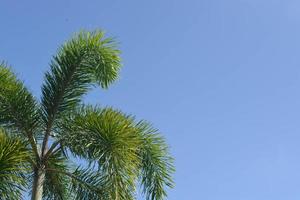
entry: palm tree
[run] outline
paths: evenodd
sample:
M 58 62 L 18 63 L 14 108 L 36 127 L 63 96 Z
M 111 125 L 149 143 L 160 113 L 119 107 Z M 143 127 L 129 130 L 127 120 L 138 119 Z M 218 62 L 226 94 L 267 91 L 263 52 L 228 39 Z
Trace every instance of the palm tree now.
M 112 108 L 87 105 L 82 102 L 82 96 L 95 86 L 105 89 L 118 78 L 120 63 L 119 51 L 116 47 L 114 40 L 106 37 L 103 32 L 98 30 L 93 32 L 82 31 L 62 45 L 50 63 L 50 70 L 46 72 L 40 101 L 36 99 L 16 76 L 5 62 L 0 65 L 0 199 L 16 200 L 21 198 L 24 190 L 31 190 L 31 200 L 51 199 L 60 200 L 70 199 L 87 200 L 128 200 L 135 199 L 137 188 L 141 188 L 146 199 L 153 200 L 160 200 L 166 198 L 166 189 L 173 186 L 172 175 L 174 170 L 172 158 L 168 152 L 168 148 L 162 136 L 146 121 L 137 121 L 134 116 L 125 114 Z M 73 161 L 78 158 L 80 162 Z

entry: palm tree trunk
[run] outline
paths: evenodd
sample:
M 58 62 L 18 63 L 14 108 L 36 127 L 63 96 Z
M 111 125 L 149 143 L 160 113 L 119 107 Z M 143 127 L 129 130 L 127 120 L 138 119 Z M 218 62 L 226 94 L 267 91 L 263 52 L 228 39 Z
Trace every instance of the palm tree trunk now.
M 45 178 L 45 170 L 41 168 L 36 168 L 34 171 L 34 178 L 33 182 L 32 195 L 31 200 L 42 200 L 43 192 L 43 185 Z

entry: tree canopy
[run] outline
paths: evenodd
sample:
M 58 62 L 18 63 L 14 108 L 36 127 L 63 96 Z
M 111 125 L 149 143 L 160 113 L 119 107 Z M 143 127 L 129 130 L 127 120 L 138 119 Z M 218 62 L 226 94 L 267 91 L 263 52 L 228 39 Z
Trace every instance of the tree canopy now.
M 120 53 L 114 40 L 105 36 L 104 31 L 98 30 L 93 32 L 81 31 L 61 46 L 50 62 L 50 70 L 46 72 L 43 85 L 41 89 L 42 93 L 40 99 L 35 98 L 13 71 L 6 63 L 2 62 L 0 67 L 0 199 L 22 199 L 22 191 L 31 191 L 32 200 L 48 199 L 63 200 L 67 199 L 82 200 L 132 200 L 136 199 L 136 193 L 140 186 L 147 200 L 163 200 L 166 196 L 167 187 L 173 187 L 172 175 L 174 171 L 173 160 L 169 153 L 167 144 L 158 130 L 145 120 L 138 120 L 132 115 L 128 115 L 117 109 L 85 104 L 82 100 L 83 95 L 87 94 L 93 87 L 100 87 L 106 89 L 118 78 L 121 65 Z M 81 165 L 75 162 L 73 158 L 80 159 L 87 163 Z

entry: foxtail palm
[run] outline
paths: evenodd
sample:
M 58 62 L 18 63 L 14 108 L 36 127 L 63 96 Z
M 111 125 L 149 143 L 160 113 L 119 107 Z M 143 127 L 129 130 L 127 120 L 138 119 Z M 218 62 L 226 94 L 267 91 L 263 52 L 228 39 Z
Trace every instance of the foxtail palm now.
M 22 198 L 22 190 L 31 189 L 32 200 L 50 199 L 59 200 L 71 199 L 82 200 L 126 200 L 135 199 L 137 187 L 141 187 L 146 199 L 153 200 L 162 200 L 166 195 L 166 189 L 173 186 L 172 175 L 174 168 L 167 146 L 162 136 L 148 123 L 142 120 L 138 121 L 133 117 L 113 108 L 85 105 L 82 101 L 82 96 L 95 86 L 105 89 L 118 78 L 120 63 L 119 51 L 112 39 L 105 37 L 103 31 L 88 32 L 82 31 L 64 44 L 50 62 L 50 70 L 46 72 L 40 101 L 36 99 L 5 63 L 0 64 L 0 198 L 12 200 Z M 85 162 L 81 165 L 71 161 L 75 158 Z

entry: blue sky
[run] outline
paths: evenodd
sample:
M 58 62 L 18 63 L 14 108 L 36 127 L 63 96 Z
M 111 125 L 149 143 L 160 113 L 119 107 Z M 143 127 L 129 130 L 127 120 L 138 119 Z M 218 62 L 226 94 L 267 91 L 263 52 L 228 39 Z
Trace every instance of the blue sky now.
M 43 80 L 43 74 L 48 68 L 48 64 L 59 46 L 75 32 L 83 28 L 91 30 L 98 28 L 106 29 L 108 35 L 116 37 L 122 50 L 123 66 L 120 80 L 107 91 L 97 89 L 85 98 L 86 102 L 110 105 L 136 115 L 138 119 L 148 119 L 163 133 L 171 147 L 171 152 L 176 160 L 175 188 L 169 192 L 169 200 L 296 200 L 300 198 L 300 45 L 300 2 L 296 0 L 155 0 L 148 1 L 138 0 L 109 0 L 79 1 L 75 0 L 29 1 L 6 0 L 0 3 L 0 46 L 0 60 L 5 60 L 12 66 L 36 96 L 40 96 L 40 86 Z

